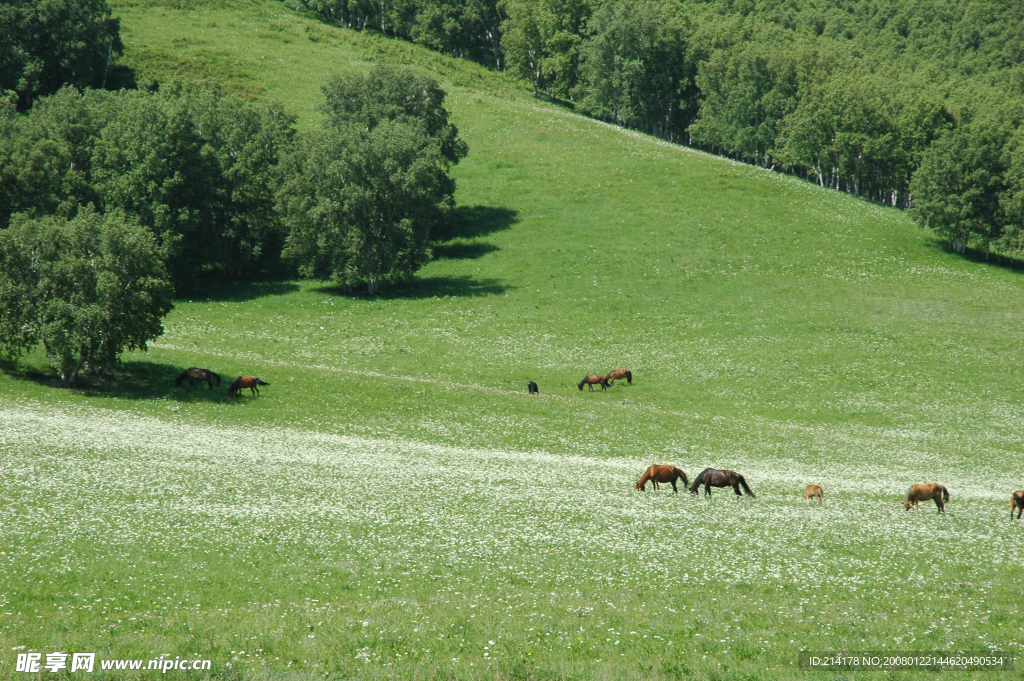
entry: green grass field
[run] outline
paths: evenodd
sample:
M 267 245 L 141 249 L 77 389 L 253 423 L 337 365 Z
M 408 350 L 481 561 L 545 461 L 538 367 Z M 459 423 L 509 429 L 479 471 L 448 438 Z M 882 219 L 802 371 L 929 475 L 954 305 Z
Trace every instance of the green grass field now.
M 798 671 L 800 650 L 1021 651 L 1024 525 L 1007 519 L 1009 493 L 1024 487 L 1021 347 L 1024 337 L 1024 281 L 1021 272 L 948 254 L 903 213 L 604 125 L 536 101 L 504 76 L 396 41 L 332 29 L 270 0 L 163 2 L 117 1 L 130 62 L 142 80 L 201 74 L 258 100 L 283 102 L 308 130 L 327 74 L 380 61 L 406 64 L 436 74 L 471 154 L 456 169 L 459 208 L 453 229 L 415 280 L 376 299 L 347 295 L 323 281 L 213 283 L 177 305 L 150 351 L 126 356 L 122 374 L 75 391 L 57 389 L 40 354 L 4 365 L 0 378 L 0 648 L 0 679 L 30 678 L 14 671 L 16 652 L 97 652 L 101 658 L 208 657 L 217 679 L 705 679 L 850 678 L 849 674 Z M 633 483 L 649 463 L 672 463 L 693 476 L 708 465 L 744 473 L 758 499 L 632 491 Z M 193 364 L 232 377 L 252 373 L 270 382 L 260 398 L 229 399 L 226 388 L 175 388 L 173 377 Z M 898 503 L 911 482 L 945 483 L 953 496 L 943 517 L 931 506 L 906 514 Z M 630 368 L 635 380 L 602 393 L 576 390 L 583 374 Z M 801 491 L 810 482 L 825 487 L 824 507 L 802 504 Z M 1021 679 L 1017 671 L 984 673 L 984 679 Z M 530 379 L 540 383 L 540 397 L 525 394 Z

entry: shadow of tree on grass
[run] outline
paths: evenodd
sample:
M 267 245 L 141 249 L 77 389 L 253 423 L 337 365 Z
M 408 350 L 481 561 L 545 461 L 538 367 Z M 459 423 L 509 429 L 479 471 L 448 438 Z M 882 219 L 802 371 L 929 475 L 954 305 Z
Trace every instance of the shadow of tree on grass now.
M 177 296 L 178 301 L 215 302 L 244 302 L 270 296 L 277 296 L 295 292 L 301 288 L 294 278 L 284 280 L 241 280 L 218 277 L 205 277 L 194 288 Z
M 435 259 L 457 260 L 462 259 L 477 259 L 501 249 L 496 245 L 472 240 L 509 228 L 519 220 L 517 211 L 506 208 L 477 205 L 473 206 L 460 206 L 455 209 L 449 224 L 436 233 L 433 248 Z M 501 295 L 511 288 L 495 278 L 479 278 L 463 275 L 455 276 L 412 277 L 405 281 L 385 286 L 377 296 L 368 296 L 364 285 L 349 287 L 331 283 L 327 283 L 311 290 L 321 293 L 361 299 L 422 299 L 436 297 L 467 297 Z
M 477 259 L 487 254 L 500 250 L 497 246 L 489 243 L 453 243 L 435 246 L 433 249 L 435 259 Z
M 63 388 L 55 370 L 8 360 L 0 361 L 0 371 L 15 380 L 31 382 L 44 387 L 71 391 L 88 397 L 139 400 L 163 399 L 177 403 L 185 403 L 205 401 L 232 404 L 239 401 L 228 395 L 228 388 L 234 377 L 221 374 L 221 383 L 211 388 L 205 383 L 198 383 L 192 388 L 186 379 L 180 387 L 175 385 L 175 380 L 187 367 L 139 359 L 126 361 L 118 366 L 106 377 L 94 375 L 80 375 L 75 388 Z
M 376 296 L 369 296 L 363 286 L 347 291 L 342 285 L 328 284 L 311 289 L 319 293 L 366 300 L 423 299 L 437 297 L 469 297 L 499 295 L 512 289 L 495 278 L 477 278 L 469 276 L 438 276 L 436 277 L 415 277 L 407 281 L 389 285 Z
M 956 255 L 968 261 L 976 263 L 1024 273 L 1024 260 L 1014 255 L 1007 255 L 968 246 L 962 253 L 956 253 L 947 241 L 933 234 L 927 240 L 928 246 L 934 250 Z
M 419 299 L 448 296 L 453 297 L 470 297 L 500 295 L 513 288 L 494 278 L 477 278 L 469 276 L 441 276 L 439 277 L 417 277 L 407 282 L 396 284 L 383 293 L 381 298 L 388 299 Z
M 459 206 L 454 209 L 449 223 L 442 228 L 434 236 L 435 241 L 440 242 L 449 241 L 455 239 L 472 239 L 508 229 L 519 221 L 517 210 L 501 207 L 476 205 L 474 206 Z

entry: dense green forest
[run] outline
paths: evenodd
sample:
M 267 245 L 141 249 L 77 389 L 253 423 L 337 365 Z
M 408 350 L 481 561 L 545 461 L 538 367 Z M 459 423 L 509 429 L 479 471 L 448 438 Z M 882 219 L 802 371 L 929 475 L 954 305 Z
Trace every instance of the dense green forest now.
M 910 0 L 891 2 L 872 0 L 717 0 L 713 1 L 583 0 L 287 0 L 290 4 L 355 29 L 370 28 L 517 74 L 532 84 L 534 93 L 569 103 L 580 113 L 767 168 L 799 175 L 821 185 L 914 211 L 915 217 L 941 234 L 956 251 L 971 246 L 1008 253 L 1020 252 L 1024 227 L 1024 130 L 1024 4 L 1017 0 Z

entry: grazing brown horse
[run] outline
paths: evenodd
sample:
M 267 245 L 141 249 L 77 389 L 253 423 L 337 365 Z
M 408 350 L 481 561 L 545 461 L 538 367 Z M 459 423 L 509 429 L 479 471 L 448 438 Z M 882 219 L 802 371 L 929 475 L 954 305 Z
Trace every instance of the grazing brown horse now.
M 741 496 L 740 487 L 751 497 L 756 497 L 747 484 L 742 475 L 730 470 L 720 470 L 708 468 L 698 475 L 689 491 L 694 494 L 699 494 L 700 485 L 705 485 L 705 496 L 711 496 L 711 487 L 717 487 L 722 488 L 732 486 L 737 496 Z
M 180 387 L 186 377 L 190 383 L 190 387 L 194 388 L 196 381 L 209 383 L 208 384 L 211 391 L 213 387 L 213 380 L 216 380 L 217 385 L 220 386 L 220 376 L 214 372 L 207 369 L 202 369 L 194 367 L 190 367 L 175 379 L 175 384 Z
M 922 484 L 915 484 L 911 486 L 905 496 L 903 504 L 904 509 L 918 508 L 919 501 L 926 501 L 930 499 L 934 499 L 940 513 L 944 513 L 944 501 L 948 502 L 949 498 L 949 494 L 947 489 L 939 483 L 924 483 Z
M 606 377 L 606 378 L 610 387 L 614 381 L 625 377 L 629 386 L 632 382 L 632 375 L 630 371 L 625 369 L 610 371 Z
M 823 490 L 821 486 L 817 485 L 808 485 L 804 491 L 804 503 L 809 499 L 816 499 L 821 503 L 823 503 Z
M 229 395 L 238 395 L 241 389 L 248 388 L 251 390 L 251 394 L 255 396 L 259 396 L 259 391 L 258 386 L 268 386 L 268 383 L 256 377 L 248 376 L 245 377 L 239 376 L 231 385 L 229 389 Z
M 587 375 L 578 385 L 579 390 L 582 391 L 584 385 L 588 385 L 590 387 L 590 391 L 593 391 L 593 384 L 599 384 L 602 391 L 606 390 L 608 386 L 607 378 L 605 376 L 597 375 Z
M 644 473 L 634 487 L 643 493 L 647 482 L 652 482 L 654 490 L 659 490 L 659 483 L 663 483 L 667 482 L 671 484 L 675 493 L 679 493 L 675 481 L 681 477 L 684 487 L 690 483 L 685 472 L 678 468 L 666 465 L 651 465 Z
M 1018 490 L 1011 495 L 1010 503 L 1011 513 L 1011 521 L 1013 517 L 1014 510 L 1017 510 L 1017 520 L 1021 520 L 1021 515 L 1024 510 L 1024 490 Z

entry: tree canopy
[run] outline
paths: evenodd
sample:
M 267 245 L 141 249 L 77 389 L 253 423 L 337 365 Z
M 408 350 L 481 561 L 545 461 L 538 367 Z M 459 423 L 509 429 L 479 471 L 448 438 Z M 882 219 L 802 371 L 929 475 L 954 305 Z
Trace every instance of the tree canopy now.
M 230 274 L 237 274 L 281 246 L 279 220 L 274 210 L 275 168 L 294 135 L 292 118 L 278 106 L 262 107 L 247 103 L 209 83 L 173 81 L 163 84 L 156 93 L 133 93 L 123 96 L 118 113 L 101 132 L 93 150 L 92 172 L 96 190 L 104 209 L 118 208 L 135 217 L 156 234 L 176 285 L 181 287 L 205 266 L 219 264 Z
M 212 83 L 172 81 L 162 84 L 157 91 L 80 92 L 68 86 L 49 97 L 40 98 L 28 114 L 16 114 L 12 103 L 0 107 L 0 215 L 0 229 L 16 214 L 73 216 L 80 206 L 90 205 L 102 212 L 119 210 L 153 232 L 176 288 L 187 288 L 202 268 L 219 267 L 232 276 L 277 259 L 285 237 L 281 220 L 275 209 L 279 161 L 295 141 L 294 119 L 278 106 L 259 106 L 230 95 Z
M 383 282 L 395 281 L 410 275 L 430 259 L 430 234 L 443 224 L 454 204 L 455 182 L 447 173 L 468 151 L 443 107 L 444 93 L 432 79 L 382 65 L 366 75 L 350 74 L 332 78 L 324 89 L 326 124 L 291 158 L 281 204 L 290 228 L 285 256 L 295 260 L 304 276 L 334 279 L 347 287 L 364 282 L 372 296 Z
M 693 71 L 687 49 L 688 22 L 677 4 L 630 0 L 625 2 L 605 4 L 596 11 L 588 23 L 588 39 L 580 45 L 580 76 L 575 92 L 582 112 L 628 127 L 639 129 L 666 139 L 680 140 L 690 119 L 687 115 L 688 99 L 692 99 Z
M 118 19 L 112 17 L 106 0 L 5 0 L 0 7 L 0 89 L 17 92 L 20 108 L 28 108 L 36 98 L 55 92 L 65 85 L 72 85 L 78 88 L 93 87 L 106 87 L 112 57 L 120 53 L 121 45 Z
M 19 214 L 8 229 L 0 231 L 0 349 L 13 356 L 42 342 L 51 363 L 58 371 L 63 385 L 72 387 L 86 362 L 110 368 L 124 350 L 146 349 L 147 342 L 163 334 L 161 319 L 172 309 L 172 290 L 152 233 L 117 213 L 102 215 L 87 206 L 71 221 L 52 216 L 34 219 Z

